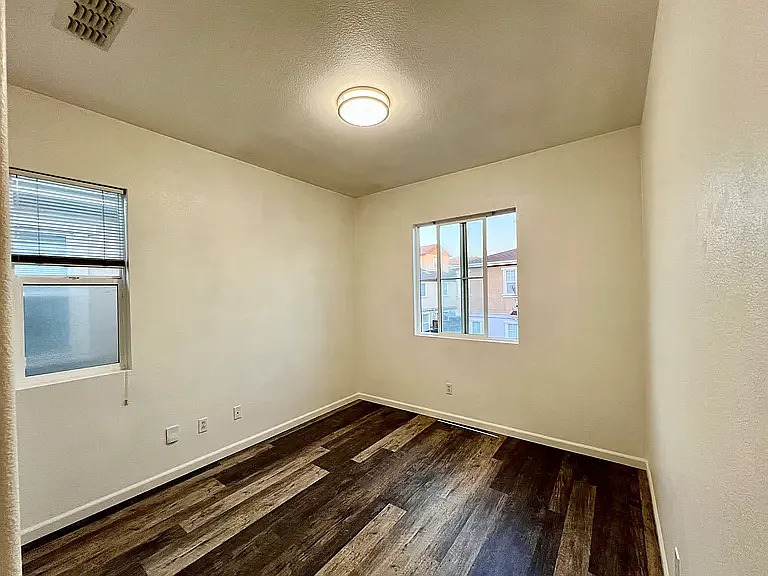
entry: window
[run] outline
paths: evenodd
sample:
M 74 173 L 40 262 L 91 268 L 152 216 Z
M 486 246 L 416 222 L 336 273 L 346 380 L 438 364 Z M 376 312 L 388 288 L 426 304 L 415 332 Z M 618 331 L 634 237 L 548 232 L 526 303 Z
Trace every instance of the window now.
M 507 338 L 517 340 L 518 338 L 518 326 L 517 322 L 505 322 L 505 330 Z
M 11 216 L 11 248 L 15 277 L 15 323 L 24 377 L 34 377 L 78 370 L 105 371 L 127 368 L 129 347 L 125 215 L 125 191 L 20 171 L 12 170 L 10 176 Z
M 517 296 L 517 269 L 518 268 L 514 267 L 503 270 L 504 276 L 504 289 L 503 296 Z
M 518 310 L 516 216 L 514 209 L 498 212 L 424 224 L 415 226 L 414 239 L 415 267 L 419 296 L 416 300 L 415 322 L 417 332 L 506 341 L 517 341 Z M 507 328 L 507 322 L 515 325 L 514 332 Z M 428 315 L 430 322 L 423 320 Z

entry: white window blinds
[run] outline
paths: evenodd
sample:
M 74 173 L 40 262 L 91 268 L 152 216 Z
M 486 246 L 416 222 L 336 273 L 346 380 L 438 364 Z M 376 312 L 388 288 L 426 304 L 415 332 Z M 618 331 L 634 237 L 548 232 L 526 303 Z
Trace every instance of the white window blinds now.
M 124 192 L 117 190 L 113 191 L 38 177 L 12 173 L 10 177 L 12 261 L 16 263 L 79 266 L 100 266 L 113 267 L 126 265 L 125 217 Z

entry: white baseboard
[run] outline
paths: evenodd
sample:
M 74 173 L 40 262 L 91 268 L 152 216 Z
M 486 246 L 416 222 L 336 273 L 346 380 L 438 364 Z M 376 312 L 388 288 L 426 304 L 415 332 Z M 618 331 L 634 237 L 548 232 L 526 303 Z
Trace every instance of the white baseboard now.
M 640 469 L 647 469 L 647 461 L 642 458 L 570 441 L 471 418 L 440 411 L 407 403 L 362 393 L 358 393 L 355 398 L 405 410 L 483 430 L 532 442 L 629 466 Z
M 646 463 L 646 468 L 649 485 L 656 528 L 664 576 L 670 576 L 666 552 L 663 539 L 662 529 L 654 487 L 650 465 L 647 461 Z
M 26 544 L 127 500 L 171 481 L 265 440 L 356 400 L 357 394 L 339 400 L 290 420 L 190 461 L 85 504 L 52 518 L 21 530 L 22 544 Z

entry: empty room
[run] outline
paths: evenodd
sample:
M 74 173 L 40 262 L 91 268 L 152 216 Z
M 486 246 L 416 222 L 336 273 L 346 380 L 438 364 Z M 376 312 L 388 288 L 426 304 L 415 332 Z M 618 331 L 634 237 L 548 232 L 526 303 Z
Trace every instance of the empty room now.
M 576 0 L 533 2 L 518 0 L 0 0 L 0 576 L 763 576 L 768 573 L 768 4 L 765 0 Z

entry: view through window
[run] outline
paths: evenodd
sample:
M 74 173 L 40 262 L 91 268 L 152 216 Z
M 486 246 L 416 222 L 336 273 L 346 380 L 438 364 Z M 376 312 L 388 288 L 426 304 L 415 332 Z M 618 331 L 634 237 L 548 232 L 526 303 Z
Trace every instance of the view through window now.
M 415 252 L 417 275 L 416 291 L 418 304 L 416 328 L 419 333 L 463 335 L 473 338 L 518 341 L 518 291 L 516 213 L 513 209 L 484 215 L 416 226 L 415 234 Z

